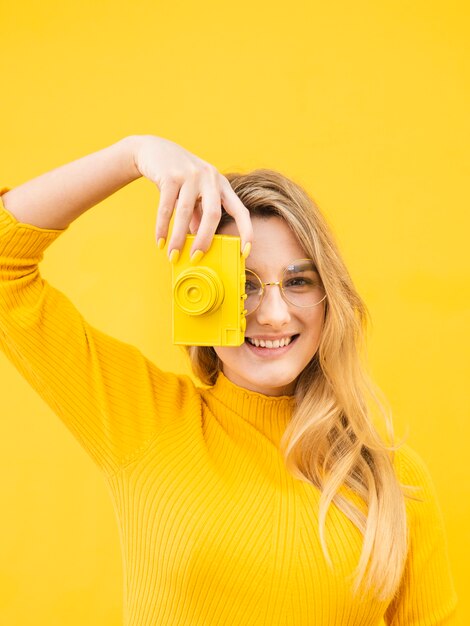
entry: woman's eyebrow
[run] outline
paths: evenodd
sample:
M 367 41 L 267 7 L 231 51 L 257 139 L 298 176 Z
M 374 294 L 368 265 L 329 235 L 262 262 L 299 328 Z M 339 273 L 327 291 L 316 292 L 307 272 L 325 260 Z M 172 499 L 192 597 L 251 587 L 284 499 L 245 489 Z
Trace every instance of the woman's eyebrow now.
M 283 265 L 280 269 L 281 272 L 286 269 L 299 272 L 313 271 L 319 273 L 313 261 L 306 261 L 302 260 L 296 263 L 295 261 L 287 263 L 287 265 Z M 245 264 L 245 269 L 252 271 L 259 274 L 261 270 L 257 269 L 255 265 L 251 265 Z M 265 268 L 266 272 L 270 269 Z
M 254 269 L 258 267 L 256 264 L 252 264 L 250 259 L 249 257 L 245 263 L 245 269 L 248 269 L 252 271 L 257 271 L 257 269 Z
M 286 267 L 287 269 L 298 272 L 313 271 L 317 272 L 317 269 L 313 261 L 309 260 L 300 260 L 298 261 L 294 261 L 290 263 Z

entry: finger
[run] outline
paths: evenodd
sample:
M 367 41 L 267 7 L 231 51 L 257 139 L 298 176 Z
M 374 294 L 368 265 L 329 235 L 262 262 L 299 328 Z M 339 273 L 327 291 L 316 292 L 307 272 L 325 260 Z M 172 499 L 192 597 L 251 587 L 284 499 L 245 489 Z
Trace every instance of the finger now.
M 209 248 L 220 221 L 221 213 L 221 199 L 219 191 L 212 187 L 204 192 L 202 195 L 201 201 L 202 205 L 202 214 L 196 236 L 191 250 L 191 254 L 197 250 L 201 250 L 206 253 Z
M 229 182 L 225 177 L 221 176 L 222 180 L 221 185 L 221 193 L 222 203 L 227 213 L 233 217 L 241 237 L 241 249 L 243 252 L 247 247 L 248 243 L 250 248 L 253 240 L 253 230 L 250 213 L 233 190 Z
M 174 223 L 170 241 L 168 245 L 168 252 L 170 255 L 172 250 L 176 250 L 181 251 L 189 230 L 189 225 L 193 216 L 199 193 L 196 182 L 186 180 L 180 190 L 176 208 L 174 215 Z
M 157 242 L 161 239 L 166 240 L 168 236 L 169 225 L 177 201 L 180 184 L 174 181 L 162 183 L 160 190 L 160 198 L 157 211 L 156 230 L 155 234 Z
M 198 231 L 200 224 L 202 216 L 202 212 L 201 199 L 199 198 L 192 217 L 189 227 L 191 234 L 195 234 Z

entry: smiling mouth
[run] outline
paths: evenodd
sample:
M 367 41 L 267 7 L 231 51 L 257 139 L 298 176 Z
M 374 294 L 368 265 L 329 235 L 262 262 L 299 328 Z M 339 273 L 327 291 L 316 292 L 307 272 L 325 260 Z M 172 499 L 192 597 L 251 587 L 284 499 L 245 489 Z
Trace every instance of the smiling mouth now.
M 283 338 L 280 340 L 266 340 L 246 337 L 245 341 L 251 345 L 258 347 L 269 349 L 275 349 L 284 347 L 296 340 L 299 335 L 297 334 L 290 337 Z

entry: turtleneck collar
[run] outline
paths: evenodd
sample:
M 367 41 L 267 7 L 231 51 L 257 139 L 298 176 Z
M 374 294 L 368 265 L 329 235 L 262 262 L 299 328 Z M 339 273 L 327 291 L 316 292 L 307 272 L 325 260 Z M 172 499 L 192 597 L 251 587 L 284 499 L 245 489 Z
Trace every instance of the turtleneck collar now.
M 278 445 L 287 425 L 291 418 L 295 405 L 295 396 L 267 396 L 238 386 L 228 380 L 221 371 L 214 386 L 201 392 L 210 411 L 219 418 L 227 415 L 228 420 L 235 421 L 240 418 L 250 424 L 274 443 Z

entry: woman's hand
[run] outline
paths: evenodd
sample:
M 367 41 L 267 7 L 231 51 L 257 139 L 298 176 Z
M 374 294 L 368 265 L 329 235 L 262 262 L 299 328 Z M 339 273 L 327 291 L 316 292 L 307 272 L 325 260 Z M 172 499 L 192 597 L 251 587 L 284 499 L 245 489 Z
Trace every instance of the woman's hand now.
M 174 213 L 174 225 L 168 248 L 172 260 L 177 258 L 189 230 L 196 235 L 191 254 L 199 250 L 198 258 L 209 248 L 221 216 L 221 205 L 234 218 L 242 240 L 242 251 L 249 249 L 253 236 L 250 215 L 231 187 L 227 179 L 212 166 L 171 141 L 153 136 L 134 136 L 127 137 L 108 147 L 46 173 L 15 188 L 3 195 L 4 206 L 20 221 L 43 228 L 63 229 L 83 213 L 131 182 L 143 175 L 155 183 L 161 192 L 157 218 L 156 235 L 159 246 L 163 247 L 168 236 L 170 220 Z
M 168 253 L 171 260 L 176 260 L 183 245 L 188 231 L 196 235 L 191 251 L 191 256 L 198 251 L 205 252 L 209 249 L 220 219 L 222 206 L 234 218 L 241 237 L 242 250 L 246 255 L 251 245 L 253 234 L 249 212 L 232 189 L 227 179 L 213 166 L 187 151 L 172 141 L 153 136 L 135 136 L 134 162 L 138 172 L 156 184 L 161 192 L 157 215 L 156 236 L 159 247 L 163 248 L 168 235 L 170 220 L 174 214 L 174 223 L 168 247 Z M 196 257 L 201 258 L 200 252 Z

